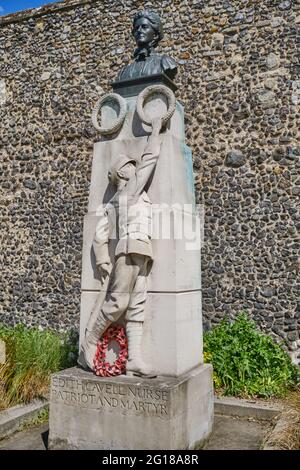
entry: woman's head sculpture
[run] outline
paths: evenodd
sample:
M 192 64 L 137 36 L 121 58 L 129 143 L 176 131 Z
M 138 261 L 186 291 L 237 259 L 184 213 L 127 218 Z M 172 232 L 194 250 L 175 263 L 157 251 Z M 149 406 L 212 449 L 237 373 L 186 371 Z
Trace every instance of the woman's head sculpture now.
M 132 33 L 136 41 L 138 48 L 146 47 L 155 48 L 159 42 L 163 37 L 163 29 L 161 20 L 158 14 L 152 11 L 144 10 L 146 11 L 140 11 L 134 16 Z

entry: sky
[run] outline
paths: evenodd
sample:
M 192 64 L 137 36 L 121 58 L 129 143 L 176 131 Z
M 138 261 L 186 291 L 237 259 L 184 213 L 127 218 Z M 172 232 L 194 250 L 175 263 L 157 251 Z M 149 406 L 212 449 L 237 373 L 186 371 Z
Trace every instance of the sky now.
M 49 3 L 53 3 L 56 1 L 61 1 L 59 0 L 6 0 L 0 0 L 0 16 L 6 15 L 12 13 L 23 10 L 33 8 L 39 7 Z

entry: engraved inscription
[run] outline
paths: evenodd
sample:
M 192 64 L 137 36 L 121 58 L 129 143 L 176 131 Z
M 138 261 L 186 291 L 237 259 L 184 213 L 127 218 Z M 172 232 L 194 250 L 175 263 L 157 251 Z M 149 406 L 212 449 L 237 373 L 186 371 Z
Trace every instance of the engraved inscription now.
M 51 400 L 69 405 L 77 405 L 85 407 L 98 409 L 102 408 L 110 409 L 117 408 L 124 412 L 129 411 L 152 415 L 166 416 L 169 414 L 168 405 L 169 392 L 158 388 L 141 386 L 132 384 L 111 384 L 103 382 L 90 381 L 63 377 L 53 377 L 51 391 Z

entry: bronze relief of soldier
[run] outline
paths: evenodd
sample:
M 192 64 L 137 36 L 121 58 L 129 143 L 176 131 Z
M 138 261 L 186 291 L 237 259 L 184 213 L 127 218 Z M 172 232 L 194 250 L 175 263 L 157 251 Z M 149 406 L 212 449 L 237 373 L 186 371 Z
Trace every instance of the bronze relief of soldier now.
M 138 11 L 133 20 L 133 28 L 132 33 L 135 39 L 137 47 L 134 53 L 134 61 L 128 65 L 124 67 L 118 75 L 117 81 L 121 81 L 134 79 L 146 76 L 164 73 L 169 78 L 172 80 L 175 78 L 177 71 L 177 63 L 169 56 L 156 53 L 155 49 L 163 37 L 163 30 L 161 21 L 159 15 L 153 11 Z

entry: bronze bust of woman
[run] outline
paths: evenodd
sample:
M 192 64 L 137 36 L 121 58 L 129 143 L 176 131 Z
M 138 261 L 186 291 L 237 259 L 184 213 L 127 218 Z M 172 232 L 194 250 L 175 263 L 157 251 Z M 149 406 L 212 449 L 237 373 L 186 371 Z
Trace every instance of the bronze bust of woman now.
M 138 12 L 134 17 L 133 22 L 133 28 L 132 33 L 136 41 L 137 47 L 134 53 L 134 61 L 122 69 L 118 75 L 117 81 L 128 80 L 134 79 L 151 75 L 163 73 L 173 80 L 177 72 L 177 64 L 173 59 L 166 55 L 157 54 L 154 50 L 163 36 L 163 30 L 161 21 L 159 15 L 154 12 L 146 10 Z

